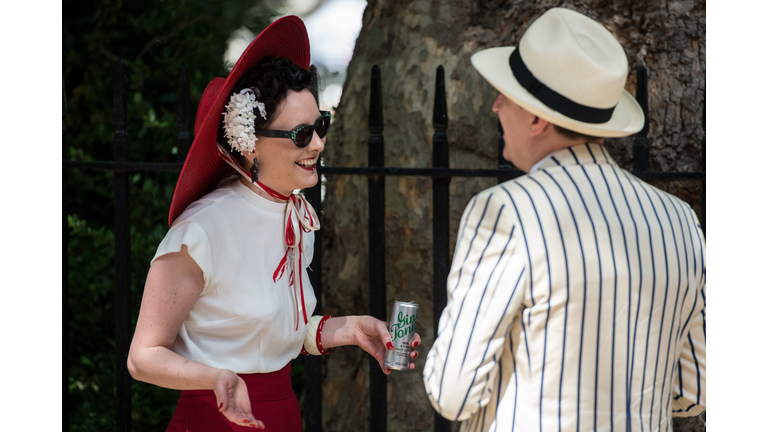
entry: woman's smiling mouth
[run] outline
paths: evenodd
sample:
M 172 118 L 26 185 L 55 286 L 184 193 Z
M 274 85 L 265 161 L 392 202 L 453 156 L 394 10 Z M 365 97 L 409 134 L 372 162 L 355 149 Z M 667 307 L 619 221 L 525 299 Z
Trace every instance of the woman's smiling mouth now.
M 318 158 L 316 155 L 316 157 L 305 159 L 300 160 L 296 162 L 294 162 L 302 168 L 308 170 L 313 170 L 316 164 Z

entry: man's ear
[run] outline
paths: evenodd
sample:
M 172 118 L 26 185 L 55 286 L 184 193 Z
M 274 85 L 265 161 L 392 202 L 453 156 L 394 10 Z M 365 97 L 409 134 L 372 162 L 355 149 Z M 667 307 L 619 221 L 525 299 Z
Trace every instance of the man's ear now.
M 536 115 L 530 125 L 529 132 L 532 137 L 538 136 L 545 132 L 548 127 L 552 127 L 550 122 Z

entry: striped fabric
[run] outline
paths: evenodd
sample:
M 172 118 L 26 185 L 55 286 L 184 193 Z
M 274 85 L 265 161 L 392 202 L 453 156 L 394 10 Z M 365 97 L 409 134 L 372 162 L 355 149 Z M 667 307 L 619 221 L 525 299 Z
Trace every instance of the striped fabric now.
M 696 215 L 686 203 L 643 182 L 620 168 L 599 144 L 584 144 L 556 152 L 535 173 L 492 187 L 475 196 L 464 211 L 447 286 L 448 302 L 439 322 L 438 334 L 424 367 L 424 384 L 433 406 L 444 418 L 463 421 L 461 431 L 670 431 L 672 416 L 694 416 L 705 410 L 705 323 L 706 279 L 704 238 Z

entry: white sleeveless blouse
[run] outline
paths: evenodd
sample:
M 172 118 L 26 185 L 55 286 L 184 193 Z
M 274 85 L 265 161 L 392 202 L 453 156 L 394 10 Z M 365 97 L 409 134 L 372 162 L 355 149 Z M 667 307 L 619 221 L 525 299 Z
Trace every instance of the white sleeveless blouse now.
M 297 287 L 298 307 L 294 298 L 294 287 L 289 285 L 290 275 L 288 270 L 277 282 L 273 282 L 273 274 L 286 252 L 284 218 L 286 204 L 269 201 L 258 195 L 238 180 L 234 180 L 191 204 L 177 219 L 159 246 L 153 261 L 164 254 L 180 251 L 182 243 L 187 245 L 189 253 L 204 273 L 204 289 L 181 326 L 172 350 L 190 360 L 213 367 L 229 369 L 237 373 L 265 373 L 279 370 L 299 354 L 304 341 L 305 325 L 302 318 L 296 331 L 297 310 L 301 313 L 301 300 Z M 317 303 L 306 269 L 313 256 L 314 232 L 303 234 L 304 251 L 302 269 L 306 314 L 310 317 Z

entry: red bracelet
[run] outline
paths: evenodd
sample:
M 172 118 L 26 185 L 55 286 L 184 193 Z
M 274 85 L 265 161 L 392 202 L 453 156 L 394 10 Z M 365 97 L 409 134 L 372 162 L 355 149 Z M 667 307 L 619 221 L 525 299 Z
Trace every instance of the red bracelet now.
M 324 352 L 321 341 L 321 334 L 325 321 L 332 317 L 329 315 L 327 315 L 322 318 L 318 324 L 316 335 L 316 345 L 319 352 L 323 355 L 328 355 L 334 349 L 332 348 Z

